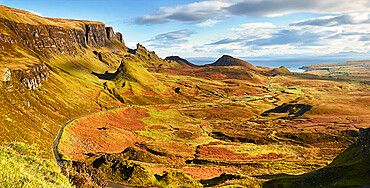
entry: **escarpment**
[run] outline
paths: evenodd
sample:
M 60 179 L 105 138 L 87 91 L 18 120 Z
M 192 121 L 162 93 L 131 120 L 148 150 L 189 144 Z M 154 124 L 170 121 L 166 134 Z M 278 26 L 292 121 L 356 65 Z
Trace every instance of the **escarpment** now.
M 33 51 L 38 52 L 44 55 L 48 55 L 48 53 L 59 53 L 73 55 L 78 53 L 78 48 L 90 46 L 104 46 L 108 44 L 108 42 L 116 40 L 123 43 L 123 37 L 121 33 L 115 33 L 111 27 L 107 27 L 103 24 L 88 23 L 84 23 L 81 27 L 81 29 L 64 28 L 59 26 L 49 25 L 34 25 L 22 23 L 19 23 L 2 18 L 0 18 L 0 22 L 1 22 L 11 30 L 17 37 L 17 41 L 11 40 L 3 40 L 13 43 L 22 42 L 26 46 L 33 50 Z
M 0 73 L 5 75 L 4 81 L 10 81 L 10 77 L 7 75 L 13 74 L 15 77 L 11 81 L 20 81 L 27 89 L 34 89 L 41 85 L 42 82 L 47 79 L 50 72 L 46 65 L 49 59 L 53 59 L 53 55 L 72 55 L 75 57 L 86 50 L 89 46 L 96 47 L 102 47 L 106 46 L 115 40 L 124 45 L 123 36 L 120 32 L 115 33 L 112 27 L 107 27 L 102 23 L 96 22 L 47 18 L 39 17 L 27 12 L 0 6 L 3 11 L 0 15 L 0 60 L 4 62 L 4 66 L 0 66 Z M 29 19 L 22 19 L 27 16 Z

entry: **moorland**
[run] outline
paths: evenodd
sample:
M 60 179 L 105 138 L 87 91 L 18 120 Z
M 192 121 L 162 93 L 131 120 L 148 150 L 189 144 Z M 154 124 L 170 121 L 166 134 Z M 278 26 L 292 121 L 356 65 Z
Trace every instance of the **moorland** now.
M 0 99 L 1 106 L 0 117 L 0 143 L 8 143 L 1 148 L 2 165 L 35 161 L 47 166 L 40 174 L 53 174 L 45 178 L 45 185 L 68 186 L 68 182 L 55 167 L 56 162 L 64 168 L 64 173 L 73 183 L 87 186 L 93 178 L 85 177 L 74 178 L 65 173 L 65 166 L 73 168 L 83 164 L 91 167 L 106 180 L 124 185 L 141 186 L 177 187 L 181 186 L 201 187 L 242 186 L 246 187 L 279 186 L 295 187 L 300 186 L 360 186 L 369 184 L 366 173 L 369 169 L 368 130 L 370 119 L 369 61 L 350 62 L 345 66 L 341 64 L 306 66 L 307 73 L 291 73 L 286 67 L 272 68 L 255 66 L 247 62 L 228 55 L 223 56 L 213 63 L 200 66 L 175 56 L 162 59 L 138 43 L 135 50 L 126 47 L 121 34 L 99 22 L 44 18 L 28 12 L 0 6 L 0 73 L 2 77 Z M 342 168 L 343 164 L 352 172 L 347 176 L 334 175 L 330 176 L 326 169 Z M 0 179 L 0 183 L 14 179 L 23 186 L 38 179 L 28 177 Z M 8 168 L 2 177 L 13 177 Z M 23 160 L 10 158 L 9 151 Z M 23 159 L 22 155 L 29 155 L 34 158 Z M 321 171 L 319 179 L 314 174 Z M 99 186 L 107 186 L 101 180 Z M 89 179 L 85 185 L 83 179 Z

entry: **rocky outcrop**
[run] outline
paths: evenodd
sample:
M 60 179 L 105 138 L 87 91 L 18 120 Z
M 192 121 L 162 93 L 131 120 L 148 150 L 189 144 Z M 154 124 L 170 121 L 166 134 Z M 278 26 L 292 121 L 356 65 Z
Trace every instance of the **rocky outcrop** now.
M 4 82 L 8 82 L 11 81 L 11 72 L 9 68 L 7 67 L 5 67 L 4 80 Z
M 12 31 L 13 31 L 18 38 L 12 41 L 10 37 L 2 36 L 1 40 L 7 42 L 13 43 L 17 43 L 21 42 L 23 44 L 36 52 L 40 52 L 45 55 L 46 55 L 50 52 L 58 53 L 77 54 L 77 47 L 98 46 L 105 46 L 108 42 L 112 41 L 117 40 L 123 43 L 123 38 L 121 33 L 115 33 L 111 27 L 106 28 L 104 24 L 95 24 L 85 23 L 81 29 L 73 29 L 65 28 L 57 26 L 49 25 L 34 25 L 22 23 L 19 23 L 2 18 L 0 18 L 0 21 Z
M 118 32 L 116 33 L 114 32 L 112 27 L 106 27 L 106 31 L 108 40 L 112 41 L 115 40 L 116 40 L 122 43 L 123 44 L 124 44 L 123 37 L 123 35 L 122 34 Z
M 136 46 L 136 49 L 132 50 L 129 50 L 129 52 L 135 55 L 139 55 L 137 56 L 142 60 L 147 61 L 151 61 L 155 62 L 158 61 L 162 61 L 162 59 L 161 59 L 156 55 L 154 51 L 150 51 L 145 48 L 145 47 L 138 43 Z
M 40 86 L 42 82 L 47 80 L 49 75 L 50 75 L 50 71 L 49 70 L 45 64 L 41 64 L 34 67 L 32 67 L 27 70 L 20 70 L 14 71 L 17 78 L 26 88 L 31 89 L 35 89 Z

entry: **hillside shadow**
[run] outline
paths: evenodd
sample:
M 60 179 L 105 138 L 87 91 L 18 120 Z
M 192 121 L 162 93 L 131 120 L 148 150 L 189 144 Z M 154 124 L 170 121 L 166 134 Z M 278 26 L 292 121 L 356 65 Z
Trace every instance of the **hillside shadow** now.
M 117 74 L 118 73 L 110 73 L 106 71 L 104 74 L 101 74 L 94 72 L 91 73 L 96 76 L 100 79 L 107 80 L 111 80 L 115 78 Z
M 274 179 L 284 177 L 294 177 L 297 175 L 293 175 L 282 173 L 278 173 L 280 174 L 271 174 L 265 175 L 253 176 L 253 177 L 261 179 Z

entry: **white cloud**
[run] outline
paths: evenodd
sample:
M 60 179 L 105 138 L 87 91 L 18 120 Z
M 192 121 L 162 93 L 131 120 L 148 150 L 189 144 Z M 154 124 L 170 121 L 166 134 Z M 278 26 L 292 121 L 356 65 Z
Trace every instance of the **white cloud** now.
M 179 30 L 165 33 L 154 36 L 152 39 L 145 41 L 145 44 L 159 48 L 163 48 L 174 47 L 188 42 L 187 38 L 194 34 L 194 32 L 187 29 L 181 29 L 183 30 Z
M 214 19 L 216 20 L 224 17 L 226 14 L 225 10 L 222 9 L 232 4 L 228 2 L 218 1 L 203 1 L 199 2 L 171 7 L 160 7 L 155 13 L 142 16 L 133 21 L 137 24 L 155 24 L 171 22 L 176 21 L 181 21 L 199 23 L 205 21 L 209 19 Z
M 207 20 L 203 22 L 197 24 L 198 26 L 203 27 L 209 27 L 214 25 L 220 22 L 220 20 L 216 20 L 210 19 L 208 20 Z
M 221 20 L 230 17 L 241 16 L 264 17 L 275 17 L 294 13 L 305 12 L 328 14 L 340 14 L 358 12 L 370 12 L 370 0 L 364 0 L 315 0 L 304 1 L 298 0 L 223 0 L 225 1 L 218 0 L 213 1 L 204 1 L 182 5 L 179 5 L 171 7 L 161 7 L 156 12 L 137 18 L 134 22 L 137 24 L 158 24 L 179 21 L 199 24 L 208 20 Z
M 319 26 L 335 26 L 349 24 L 370 24 L 370 14 L 366 13 L 347 13 L 349 14 L 344 14 L 336 16 L 328 16 L 316 18 L 312 18 L 307 20 L 300 21 L 292 23 L 291 25 L 302 26 L 306 25 Z
M 346 53 L 359 53 L 370 54 L 370 46 L 368 45 L 370 40 L 370 23 L 365 23 L 359 18 L 357 24 L 325 25 L 303 25 L 292 24 L 288 26 L 278 26 L 268 22 L 262 23 L 249 23 L 240 25 L 240 27 L 230 29 L 231 33 L 226 33 L 217 40 L 211 41 L 207 44 L 200 44 L 195 41 L 191 41 L 185 44 L 178 45 L 174 48 L 163 49 L 162 53 L 169 55 L 174 54 L 183 55 L 189 57 L 216 57 L 225 54 L 230 54 L 237 57 L 258 56 L 285 55 L 301 54 L 322 55 Z M 330 19 L 334 17 L 321 17 L 318 20 Z M 305 22 L 304 20 L 295 23 Z M 336 16 L 340 17 L 341 15 Z

